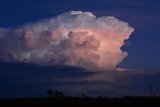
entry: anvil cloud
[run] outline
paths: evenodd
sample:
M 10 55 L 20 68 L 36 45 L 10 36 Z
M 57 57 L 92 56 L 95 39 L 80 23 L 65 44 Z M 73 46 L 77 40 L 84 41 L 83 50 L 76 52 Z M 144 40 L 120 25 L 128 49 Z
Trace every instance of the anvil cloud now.
M 20 26 L 13 28 L 0 28 L 0 59 L 7 61 L 14 61 L 31 63 L 42 64 L 51 64 L 56 65 L 58 64 L 75 66 L 93 70 L 97 69 L 104 70 L 108 70 L 113 69 L 128 55 L 127 52 L 123 52 L 120 48 L 124 45 L 124 41 L 128 39 L 130 35 L 134 30 L 133 28 L 128 25 L 128 23 L 121 21 L 114 17 L 109 16 L 97 17 L 90 12 L 74 11 L 64 13 L 53 18 L 43 19 L 45 20 L 40 20 L 34 23 L 30 23 Z

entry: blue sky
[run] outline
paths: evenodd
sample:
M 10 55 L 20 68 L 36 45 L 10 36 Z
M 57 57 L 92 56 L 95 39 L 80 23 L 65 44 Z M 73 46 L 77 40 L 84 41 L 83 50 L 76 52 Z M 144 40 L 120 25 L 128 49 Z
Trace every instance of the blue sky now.
M 5 28 L 14 27 L 30 22 L 34 22 L 41 19 L 52 17 L 65 12 L 74 10 L 89 11 L 93 13 L 97 16 L 113 16 L 119 19 L 127 22 L 131 26 L 135 29 L 127 43 L 122 49 L 127 51 L 129 54 L 127 57 L 119 66 L 120 67 L 145 71 L 152 73 L 159 73 L 160 67 L 160 60 L 159 62 L 160 54 L 160 18 L 159 20 L 160 14 L 160 0 L 93 0 L 37 0 L 0 0 L 0 26 Z M 141 80 L 142 82 L 138 85 L 145 84 L 146 86 L 145 79 L 140 79 L 142 77 L 149 81 L 150 80 L 154 82 L 159 89 L 157 83 L 159 76 L 152 75 L 150 76 L 139 76 L 135 77 Z M 17 78 L 17 75 L 25 75 L 25 73 L 17 73 L 13 78 Z M 0 76 L 2 81 L 7 79 Z M 136 81 L 135 78 L 131 81 L 133 82 Z M 132 87 L 138 87 L 137 91 L 139 86 L 132 86 Z M 8 88 L 11 83 L 8 83 Z M 130 88 L 128 84 L 127 89 Z M 7 87 L 3 90 L 8 89 Z M 40 78 L 38 76 L 38 81 Z M 15 88 L 17 86 L 12 86 Z M 122 90 L 126 90 L 121 88 L 120 88 Z M 13 83 L 16 84 L 16 82 Z

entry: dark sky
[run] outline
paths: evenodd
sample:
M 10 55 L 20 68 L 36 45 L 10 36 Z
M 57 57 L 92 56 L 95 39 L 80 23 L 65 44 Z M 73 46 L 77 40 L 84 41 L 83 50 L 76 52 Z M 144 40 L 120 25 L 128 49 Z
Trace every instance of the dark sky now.
M 154 82 L 155 86 L 156 93 L 159 93 L 158 89 L 160 89 L 158 81 L 159 75 L 155 75 L 160 73 L 160 60 L 159 62 L 160 54 L 160 18 L 160 0 L 96 0 L 35 0 L 0 0 L 0 26 L 5 28 L 14 27 L 24 24 L 28 22 L 34 22 L 41 19 L 52 17 L 65 12 L 74 10 L 89 11 L 95 14 L 97 17 L 102 16 L 113 16 L 117 18 L 126 22 L 135 29 L 127 43 L 122 49 L 127 51 L 129 54 L 127 58 L 118 66 L 120 67 L 130 69 L 141 70 L 147 72 L 146 74 L 140 73 L 134 75 L 129 73 L 122 75 L 110 73 L 106 75 L 111 75 L 118 81 L 119 79 L 124 82 L 118 84 L 117 82 L 108 81 L 103 82 L 103 80 L 99 81 L 86 81 L 88 80 L 81 81 L 74 78 L 82 78 L 89 75 L 96 75 L 87 71 L 85 72 L 79 72 L 84 70 L 79 70 L 76 72 L 70 68 L 59 69 L 51 72 L 50 68 L 45 67 L 45 73 L 38 68 L 33 65 L 24 65 L 17 70 L 15 65 L 22 66 L 19 64 L 13 64 L 12 70 L 6 67 L 4 71 L 3 66 L 11 66 L 6 64 L 6 63 L 2 66 L 0 66 L 0 97 L 26 96 L 30 96 L 43 95 L 48 88 L 52 88 L 57 87 L 57 89 L 64 90 L 64 88 L 69 87 L 73 90 L 78 90 L 83 93 L 85 91 L 85 87 L 90 86 L 89 95 L 92 95 L 96 93 L 105 93 L 107 95 L 119 95 L 118 93 L 125 93 L 121 95 L 129 95 L 129 93 L 135 93 L 138 95 L 146 95 L 147 93 L 148 85 L 147 87 L 148 82 Z M 145 92 L 141 93 L 143 87 L 146 87 Z M 99 88 L 95 88 L 97 83 L 100 85 Z M 26 72 L 26 66 L 30 66 Z M 140 81 L 139 85 L 134 83 Z M 112 90 L 107 88 L 108 87 L 114 89 L 110 92 Z M 71 71 L 66 73 L 66 70 Z M 40 89 L 39 92 L 35 90 Z M 57 72 L 55 71 L 60 71 L 61 73 Z M 101 92 L 98 90 L 102 90 Z M 125 91 L 128 90 L 128 92 Z

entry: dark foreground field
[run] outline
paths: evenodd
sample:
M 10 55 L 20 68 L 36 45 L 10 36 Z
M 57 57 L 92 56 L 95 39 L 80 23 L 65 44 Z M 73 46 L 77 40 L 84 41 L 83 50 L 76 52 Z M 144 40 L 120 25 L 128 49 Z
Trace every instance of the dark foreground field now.
M 119 106 L 126 107 L 130 107 L 130 106 L 134 107 L 138 106 L 142 107 L 156 107 L 154 106 L 160 107 L 160 97 L 132 97 L 114 98 L 77 98 L 73 97 L 57 98 L 47 98 L 43 97 L 45 98 L 32 98 L 14 99 L 1 99 L 0 102 L 0 107 L 116 107 L 114 106 L 121 107 Z

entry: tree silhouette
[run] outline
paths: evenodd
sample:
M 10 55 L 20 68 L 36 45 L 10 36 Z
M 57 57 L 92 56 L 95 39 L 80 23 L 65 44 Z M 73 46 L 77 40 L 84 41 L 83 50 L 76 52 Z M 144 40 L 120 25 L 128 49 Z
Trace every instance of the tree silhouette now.
M 59 98 L 61 98 L 65 96 L 66 95 L 62 92 L 56 90 L 54 93 L 54 97 Z
M 87 96 L 83 93 L 81 96 L 82 98 L 86 98 Z
M 56 90 L 54 91 L 51 89 L 50 88 L 47 92 L 48 97 L 61 98 L 62 98 L 66 95 L 64 93 Z
M 54 93 L 52 89 L 49 89 L 47 92 L 48 97 L 53 97 Z

